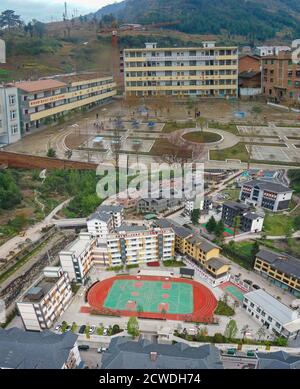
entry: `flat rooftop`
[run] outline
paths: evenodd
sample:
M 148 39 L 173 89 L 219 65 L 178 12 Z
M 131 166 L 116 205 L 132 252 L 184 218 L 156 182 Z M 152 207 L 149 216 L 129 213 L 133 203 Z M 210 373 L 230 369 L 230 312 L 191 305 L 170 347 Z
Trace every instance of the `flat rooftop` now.
M 82 237 L 80 236 L 75 240 L 65 247 L 65 249 L 60 252 L 63 253 L 68 252 L 72 252 L 75 256 L 79 256 L 80 255 L 87 249 L 88 249 L 91 244 L 92 239 L 87 236 L 89 235 Z
M 25 292 L 25 293 L 21 299 L 20 302 L 28 302 L 37 303 L 41 301 L 42 299 L 53 287 L 56 284 L 60 277 L 45 277 L 42 279 L 36 284 Z

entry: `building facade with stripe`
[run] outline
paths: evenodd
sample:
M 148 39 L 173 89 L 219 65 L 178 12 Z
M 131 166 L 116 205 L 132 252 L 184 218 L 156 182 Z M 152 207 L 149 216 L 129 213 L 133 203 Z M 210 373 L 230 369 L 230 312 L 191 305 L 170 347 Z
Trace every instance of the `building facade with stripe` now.
M 102 77 L 96 74 L 79 74 L 81 75 L 62 76 L 34 81 L 17 82 L 15 85 L 18 89 L 21 121 L 21 126 L 23 133 L 27 133 L 32 130 L 59 120 L 59 118 L 65 115 L 69 112 L 84 108 L 89 109 L 108 102 L 112 97 L 116 95 L 116 85 L 112 76 Z
M 217 47 L 214 42 L 203 42 L 201 46 L 197 47 L 169 48 L 158 48 L 156 43 L 146 43 L 146 47 L 142 49 L 124 49 L 123 55 L 124 61 L 124 72 L 125 92 L 127 96 L 148 96 L 167 95 L 171 96 L 238 97 L 238 51 L 237 47 Z

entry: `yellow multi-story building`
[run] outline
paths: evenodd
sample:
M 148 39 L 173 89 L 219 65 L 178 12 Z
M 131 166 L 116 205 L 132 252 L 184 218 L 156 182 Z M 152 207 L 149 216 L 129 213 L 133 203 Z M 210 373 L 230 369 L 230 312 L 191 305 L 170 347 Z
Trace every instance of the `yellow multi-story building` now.
M 18 89 L 22 132 L 27 133 L 33 128 L 38 128 L 43 125 L 56 120 L 70 111 L 85 107 L 90 108 L 104 103 L 110 100 L 116 93 L 116 85 L 112 76 L 106 77 L 102 77 L 96 74 L 78 74 L 69 76 L 68 75 L 34 81 L 17 82 L 15 85 Z
M 201 47 L 186 47 L 158 48 L 156 43 L 146 43 L 146 47 L 142 49 L 125 49 L 123 54 L 124 62 L 124 78 L 126 95 L 143 96 L 170 95 L 172 96 L 181 95 L 193 96 L 238 97 L 238 51 L 237 47 L 217 47 L 214 42 L 203 42 Z
M 159 219 L 154 222 L 154 225 L 163 228 L 169 228 L 173 230 L 175 234 L 175 250 L 182 255 L 186 255 L 202 268 L 216 278 L 220 277 L 229 272 L 229 266 L 219 258 L 220 252 L 220 248 L 200 235 L 196 235 L 190 230 L 166 219 Z
M 268 249 L 262 248 L 257 254 L 254 266 L 254 270 L 264 277 L 268 279 L 277 286 L 278 286 L 292 294 L 298 298 L 300 297 L 300 259 L 284 253 L 280 253 L 274 252 Z

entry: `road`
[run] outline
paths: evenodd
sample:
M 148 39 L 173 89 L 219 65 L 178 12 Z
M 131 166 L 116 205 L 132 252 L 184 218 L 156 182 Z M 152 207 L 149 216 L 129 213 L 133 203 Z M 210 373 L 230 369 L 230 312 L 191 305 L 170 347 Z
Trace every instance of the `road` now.
M 41 238 L 42 234 L 41 230 L 54 224 L 53 219 L 56 215 L 62 209 L 69 203 L 71 199 L 68 199 L 59 205 L 42 221 L 34 225 L 27 230 L 25 235 L 23 236 L 18 235 L 4 243 L 4 244 L 0 246 L 0 258 L 9 258 L 9 253 L 13 251 L 16 252 L 18 251 L 18 247 L 21 243 L 26 244 L 26 240 L 29 239 L 33 242 L 37 241 Z

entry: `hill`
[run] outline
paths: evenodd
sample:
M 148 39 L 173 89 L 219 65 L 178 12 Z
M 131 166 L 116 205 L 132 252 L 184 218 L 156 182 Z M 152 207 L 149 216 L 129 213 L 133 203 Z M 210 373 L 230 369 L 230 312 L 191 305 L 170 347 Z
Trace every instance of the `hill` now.
M 296 38 L 300 35 L 300 2 L 295 0 L 186 0 L 124 0 L 123 2 L 104 7 L 93 15 L 100 20 L 105 15 L 112 14 L 119 20 L 123 22 L 147 24 L 165 22 L 171 22 L 178 21 L 180 22 L 171 28 L 187 33 L 198 34 L 220 34 L 228 36 L 237 35 L 241 35 L 253 39 L 264 40 L 276 37 L 291 39 Z

